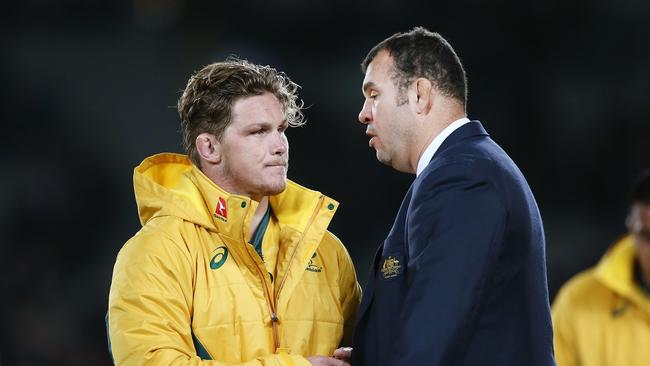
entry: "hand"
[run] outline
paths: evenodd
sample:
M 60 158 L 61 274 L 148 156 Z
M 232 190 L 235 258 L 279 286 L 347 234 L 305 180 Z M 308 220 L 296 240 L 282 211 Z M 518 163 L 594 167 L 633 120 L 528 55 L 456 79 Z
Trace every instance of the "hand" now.
M 351 366 L 348 362 L 331 357 L 321 356 L 310 356 L 312 357 L 307 357 L 307 360 L 311 362 L 313 366 Z
M 342 360 L 348 363 L 351 363 L 351 353 L 353 348 L 351 347 L 341 347 L 337 349 L 333 352 L 333 357 L 337 359 Z

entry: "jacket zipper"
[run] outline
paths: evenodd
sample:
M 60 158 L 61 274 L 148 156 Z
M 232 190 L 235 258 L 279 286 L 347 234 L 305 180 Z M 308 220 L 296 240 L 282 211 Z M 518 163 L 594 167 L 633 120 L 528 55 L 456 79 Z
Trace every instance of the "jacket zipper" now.
M 305 233 L 315 219 L 322 205 L 324 198 L 321 194 L 319 198 L 319 202 L 316 209 L 312 214 L 300 238 L 289 259 L 289 265 L 279 285 L 276 289 L 274 298 L 270 296 L 266 278 L 259 266 L 255 265 L 262 281 L 265 296 L 270 313 L 275 347 L 276 352 L 280 347 L 279 330 L 278 332 L 279 322 L 279 318 L 277 314 L 276 305 L 279 299 L 279 294 L 287 279 L 292 261 L 296 254 L 297 250 L 304 238 Z M 253 260 L 253 264 L 255 261 L 247 247 L 248 256 Z
M 274 299 L 276 304 L 279 300 L 279 295 L 285 283 L 289 273 L 291 264 L 298 250 L 298 248 L 304 239 L 305 233 L 311 226 L 321 208 L 324 197 L 321 195 L 319 198 L 319 202 L 316 209 L 313 213 L 306 225 L 305 229 L 302 233 L 300 238 L 290 257 L 289 261 L 289 265 L 279 285 L 276 289 Z
M 259 267 L 260 266 L 255 265 L 261 278 L 264 291 L 265 297 L 270 314 L 273 331 L 274 343 L 276 351 L 280 347 L 278 328 L 279 319 L 277 315 L 274 302 L 271 301 L 271 295 L 270 297 L 268 286 L 265 275 Z M 247 251 L 254 264 L 254 259 L 250 253 L 247 248 Z

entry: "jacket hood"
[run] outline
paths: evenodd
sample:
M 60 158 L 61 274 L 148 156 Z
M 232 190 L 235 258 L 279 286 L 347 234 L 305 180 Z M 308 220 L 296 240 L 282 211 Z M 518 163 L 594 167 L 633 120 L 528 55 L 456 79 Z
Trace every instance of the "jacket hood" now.
M 134 190 L 141 224 L 144 226 L 152 218 L 164 216 L 175 216 L 205 227 L 213 227 L 209 211 L 197 186 L 193 184 L 190 177 L 194 167 L 186 155 L 164 153 L 152 156 L 146 159 L 134 169 Z
M 598 264 L 595 270 L 596 279 L 604 285 L 621 296 L 638 304 L 642 304 L 650 310 L 650 305 L 636 281 L 634 272 L 637 250 L 632 235 L 627 235 L 613 245 L 605 254 Z

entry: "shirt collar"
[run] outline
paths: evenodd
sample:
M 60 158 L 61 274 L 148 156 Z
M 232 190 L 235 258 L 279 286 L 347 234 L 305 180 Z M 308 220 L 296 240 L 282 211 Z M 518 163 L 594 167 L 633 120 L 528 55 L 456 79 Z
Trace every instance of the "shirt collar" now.
M 453 122 L 449 125 L 434 138 L 428 146 L 420 158 L 417 165 L 416 176 L 417 176 L 424 170 L 435 153 L 449 135 L 457 129 L 470 121 L 466 116 Z

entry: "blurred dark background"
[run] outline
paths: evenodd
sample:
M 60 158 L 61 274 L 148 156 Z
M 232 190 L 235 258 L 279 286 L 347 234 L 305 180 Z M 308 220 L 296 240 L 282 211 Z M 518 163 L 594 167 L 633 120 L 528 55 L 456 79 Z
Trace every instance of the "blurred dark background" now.
M 608 246 L 623 233 L 631 180 L 650 163 L 650 46 L 649 37 L 650 2 L 628 0 L 464 1 L 451 2 L 378 0 L 371 2 L 341 1 L 252 1 L 116 0 L 4 1 L 0 13 L 1 146 L 0 211 L 0 364 L 5 365 L 108 365 L 104 321 L 113 263 L 120 247 L 139 227 L 132 186 L 132 168 L 147 156 L 164 151 L 181 152 L 175 103 L 190 74 L 204 65 L 232 54 L 281 69 L 303 87 L 301 94 L 307 106 L 308 126 L 290 131 L 291 155 L 290 178 L 338 199 L 342 204 L 330 228 L 346 243 L 357 266 L 360 281 L 364 283 L 372 254 L 388 231 L 398 207 L 413 177 L 396 172 L 377 162 L 356 116 L 362 104 L 360 62 L 371 46 L 395 32 L 421 25 L 445 35 L 463 60 L 470 81 L 469 116 L 482 121 L 494 139 L 504 147 L 525 174 L 537 198 L 546 228 L 549 284 L 551 295 L 572 275 L 596 263 Z

